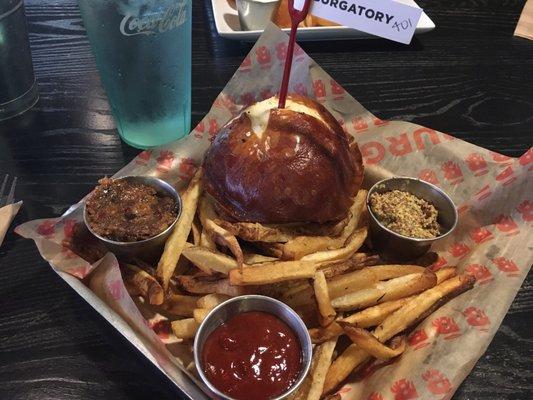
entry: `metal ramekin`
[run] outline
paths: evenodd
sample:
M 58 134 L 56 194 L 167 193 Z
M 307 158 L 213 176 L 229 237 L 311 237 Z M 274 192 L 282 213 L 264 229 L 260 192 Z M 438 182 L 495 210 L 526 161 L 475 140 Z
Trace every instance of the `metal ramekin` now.
M 236 0 L 238 14 L 242 30 L 263 30 L 271 21 L 279 1 L 277 0 Z
M 148 261 L 153 259 L 159 255 L 167 239 L 171 233 L 181 214 L 182 208 L 181 198 L 176 189 L 166 182 L 158 178 L 147 176 L 126 176 L 128 177 L 118 178 L 113 180 L 125 180 L 144 184 L 152 187 L 159 193 L 171 196 L 176 202 L 178 210 L 176 218 L 170 226 L 162 232 L 150 238 L 139 241 L 131 242 L 122 242 L 109 239 L 99 235 L 93 231 L 87 221 L 86 207 L 84 204 L 84 221 L 89 231 L 107 247 L 109 251 L 113 252 L 117 256 L 121 258 L 128 258 L 139 257 Z
M 312 352 L 312 343 L 307 329 L 304 323 L 295 311 L 285 304 L 270 297 L 258 295 L 245 295 L 230 299 L 216 307 L 208 314 L 199 327 L 196 334 L 194 342 L 194 357 L 196 368 L 201 379 L 217 399 L 232 400 L 232 398 L 221 392 L 211 384 L 204 374 L 201 357 L 202 348 L 208 336 L 220 325 L 235 315 L 249 311 L 261 311 L 272 314 L 279 318 L 289 326 L 294 332 L 298 338 L 301 346 L 302 354 L 302 367 L 299 375 L 296 381 L 290 389 L 282 395 L 270 400 L 279 400 L 287 397 L 296 390 L 298 386 L 302 383 L 308 372 L 311 364 Z
M 437 186 L 416 178 L 404 177 L 395 177 L 382 180 L 372 186 L 367 195 L 367 206 L 369 211 L 371 236 L 373 246 L 383 255 L 387 258 L 394 260 L 408 260 L 416 258 L 426 253 L 434 242 L 448 236 L 456 227 L 458 220 L 458 212 L 453 202 L 449 196 Z M 370 196 L 374 193 L 382 193 L 396 189 L 406 191 L 433 204 L 436 208 L 438 212 L 438 221 L 442 228 L 442 232 L 439 236 L 429 239 L 414 238 L 402 235 L 391 230 L 384 226 L 376 217 L 373 213 L 370 206 Z

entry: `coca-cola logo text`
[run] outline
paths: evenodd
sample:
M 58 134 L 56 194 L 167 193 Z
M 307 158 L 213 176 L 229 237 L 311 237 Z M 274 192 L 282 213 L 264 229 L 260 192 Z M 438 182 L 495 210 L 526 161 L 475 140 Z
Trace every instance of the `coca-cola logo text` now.
M 141 17 L 127 13 L 122 20 L 120 26 L 120 32 L 126 36 L 132 36 L 142 34 L 148 35 L 158 33 L 163 33 L 174 29 L 184 24 L 187 19 L 187 1 L 183 1 L 166 9 L 163 13 L 148 15 Z

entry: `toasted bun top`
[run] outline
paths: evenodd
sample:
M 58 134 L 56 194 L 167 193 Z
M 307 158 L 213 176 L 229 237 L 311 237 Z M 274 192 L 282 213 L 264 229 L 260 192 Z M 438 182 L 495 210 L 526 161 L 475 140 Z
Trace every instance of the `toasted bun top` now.
M 361 154 L 353 138 L 349 137 L 331 114 L 319 103 L 303 96 L 291 95 L 287 100 L 285 109 L 277 109 L 278 99 L 273 97 L 250 106 L 221 129 L 207 152 L 204 162 L 206 191 L 216 200 L 218 209 L 227 217 L 240 221 L 271 223 L 312 222 L 322 223 L 341 219 L 346 216 L 353 197 L 359 189 L 363 178 L 363 168 Z

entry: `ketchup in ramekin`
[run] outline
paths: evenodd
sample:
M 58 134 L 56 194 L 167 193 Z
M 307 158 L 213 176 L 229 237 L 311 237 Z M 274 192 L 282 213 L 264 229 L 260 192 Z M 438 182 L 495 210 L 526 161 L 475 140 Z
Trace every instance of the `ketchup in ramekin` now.
M 235 315 L 213 330 L 206 339 L 201 352 L 202 368 L 205 376 L 213 386 L 226 395 L 237 400 L 245 399 L 266 400 L 275 398 L 287 392 L 296 382 L 302 369 L 302 350 L 299 339 L 293 330 L 283 321 L 272 314 L 262 311 L 247 311 Z

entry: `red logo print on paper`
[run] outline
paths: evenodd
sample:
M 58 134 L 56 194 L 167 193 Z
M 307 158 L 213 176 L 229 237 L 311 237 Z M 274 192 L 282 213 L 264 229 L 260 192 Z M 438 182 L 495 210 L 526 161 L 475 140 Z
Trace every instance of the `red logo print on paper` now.
M 244 59 L 239 68 L 239 70 L 244 71 L 248 71 L 250 70 L 252 66 L 252 62 L 250 57 L 248 54 Z
M 433 271 L 437 271 L 442 268 L 448 265 L 447 259 L 442 256 L 439 256 L 436 262 L 432 264 L 429 268 Z
M 377 392 L 373 392 L 368 396 L 367 400 L 384 400 L 383 396 L 379 393 Z
M 365 120 L 361 117 L 354 117 L 352 120 L 353 129 L 358 132 L 362 132 L 368 129 L 368 125 Z
M 196 170 L 196 166 L 194 160 L 191 158 L 184 158 L 180 160 L 180 161 L 178 169 L 179 173 L 179 177 L 183 179 L 191 179 L 194 174 Z
M 470 171 L 474 173 L 475 176 L 480 176 L 485 175 L 488 171 L 488 165 L 486 161 L 482 155 L 478 153 L 472 153 L 467 156 L 466 160 L 465 160 Z
M 478 308 L 472 306 L 465 309 L 462 313 L 466 319 L 467 323 L 471 326 L 481 331 L 487 332 L 490 324 L 490 321 L 485 312 Z
M 509 216 L 500 215 L 495 219 L 494 223 L 499 231 L 509 236 L 514 235 L 519 233 L 519 229 L 518 226 L 513 219 Z
M 492 151 L 489 151 L 493 160 L 494 161 L 498 163 L 509 163 L 512 161 L 511 157 L 506 156 Z
M 156 322 L 151 322 L 149 323 L 149 327 L 163 340 L 168 340 L 171 332 L 171 326 L 170 321 L 166 320 L 160 320 Z
M 429 391 L 433 394 L 438 395 L 443 395 L 448 393 L 452 391 L 452 386 L 448 378 L 444 374 L 439 371 L 435 369 L 430 369 L 425 372 L 422 375 L 423 380 L 427 382 L 427 387 Z
M 407 343 L 416 350 L 427 346 L 429 343 L 428 337 L 426 332 L 424 329 L 420 329 L 413 332 L 409 335 L 407 339 Z
M 271 54 L 269 49 L 265 46 L 260 46 L 255 50 L 257 62 L 262 65 L 260 66 L 263 68 L 267 68 L 270 66 L 271 58 Z
M 38 226 L 36 230 L 38 234 L 42 236 L 49 237 L 55 234 L 55 221 L 53 220 L 46 220 L 41 223 Z
M 533 162 L 533 147 L 530 148 L 530 149 L 519 158 L 519 164 L 524 167 L 529 164 L 532 164 Z M 532 170 L 533 169 L 533 165 L 529 167 L 528 170 Z
M 479 202 L 489 197 L 493 193 L 490 191 L 490 187 L 489 185 L 485 185 L 482 189 L 478 191 L 475 195 L 476 200 Z
M 472 230 L 469 235 L 472 240 L 477 244 L 479 244 L 487 241 L 492 239 L 493 237 L 492 233 L 486 228 L 484 227 L 477 227 Z
M 135 159 L 135 163 L 139 165 L 147 165 L 152 155 L 152 150 L 146 150 L 139 153 Z
M 438 335 L 443 335 L 445 340 L 450 340 L 456 338 L 461 335 L 460 329 L 452 317 L 445 316 L 434 319 L 432 322 L 432 324 L 435 328 Z
M 406 133 L 403 133 L 395 137 L 387 137 L 386 140 L 390 142 L 389 149 L 390 153 L 395 156 L 403 156 L 412 152 L 413 152 L 413 149 Z
M 391 387 L 391 391 L 394 395 L 394 400 L 407 400 L 417 398 L 418 394 L 414 385 L 412 382 L 404 378 L 395 382 Z
M 276 50 L 276 56 L 279 61 L 283 61 L 286 59 L 287 53 L 287 42 L 280 42 L 275 45 Z
M 218 124 L 216 119 L 212 118 L 210 119 L 209 120 L 209 133 L 210 141 L 212 141 L 218 132 L 219 130 Z
M 194 136 L 197 138 L 202 138 L 205 130 L 205 125 L 203 121 L 201 121 L 194 129 Z
M 433 170 L 429 169 L 424 169 L 418 174 L 419 179 L 423 180 L 429 183 L 436 185 L 440 184 L 439 183 L 436 173 Z
M 123 286 L 122 282 L 118 279 L 113 281 L 109 284 L 109 291 L 111 295 L 114 300 L 120 300 L 123 296 Z
M 337 82 L 332 79 L 331 78 L 330 82 L 332 94 L 334 95 L 334 99 L 337 100 L 344 98 L 345 91 Z
M 318 79 L 313 81 L 313 86 L 315 97 L 318 99 L 325 97 L 326 95 L 325 85 L 321 79 Z
M 468 211 L 469 207 L 468 203 L 464 203 L 458 206 L 457 205 L 457 210 L 460 215 L 466 213 L 464 212 Z
M 426 135 L 434 146 L 440 143 L 439 137 L 436 131 L 432 129 L 426 128 L 421 128 L 413 131 L 413 137 L 417 147 L 421 151 L 425 149 L 425 144 L 423 135 Z
M 164 150 L 159 153 L 159 155 L 156 160 L 157 162 L 157 170 L 165 173 L 169 171 L 172 167 L 173 162 L 175 158 L 175 156 L 173 152 L 166 150 Z
M 449 248 L 449 252 L 453 257 L 461 259 L 462 258 L 467 255 L 470 251 L 470 250 L 469 246 L 464 243 L 456 242 Z
M 475 281 L 481 285 L 488 283 L 494 279 L 490 271 L 486 266 L 479 264 L 470 264 L 466 266 L 465 271 L 467 274 L 472 276 L 477 280 Z
M 307 96 L 308 95 L 308 91 L 306 85 L 302 83 L 299 83 L 294 86 L 294 91 L 295 93 L 303 96 Z
M 510 166 L 506 167 L 501 173 L 497 175 L 495 179 L 499 182 L 503 184 L 505 186 L 510 184 L 514 182 L 517 178 L 514 174 L 514 169 Z
M 383 126 L 388 124 L 389 122 L 390 121 L 386 121 L 379 119 L 381 118 L 375 117 L 373 120 L 373 124 L 376 126 Z
M 455 185 L 459 183 L 463 182 L 463 174 L 461 169 L 459 165 L 453 161 L 450 160 L 442 164 L 441 168 L 444 174 L 445 179 L 450 184 Z
M 363 144 L 360 148 L 365 164 L 378 164 L 384 158 L 385 154 L 385 148 L 382 144 L 378 142 L 373 141 L 369 142 Z
M 517 207 L 517 211 L 521 214 L 522 218 L 525 222 L 532 222 L 533 220 L 533 204 L 529 200 L 525 200 Z
M 509 277 L 516 277 L 520 276 L 520 270 L 513 260 L 511 260 L 503 257 L 499 257 L 492 260 L 492 261 L 497 267 L 500 271 L 504 273 Z
M 77 220 L 68 219 L 63 221 L 63 230 L 65 238 L 70 238 L 74 235 L 76 224 L 77 226 Z

